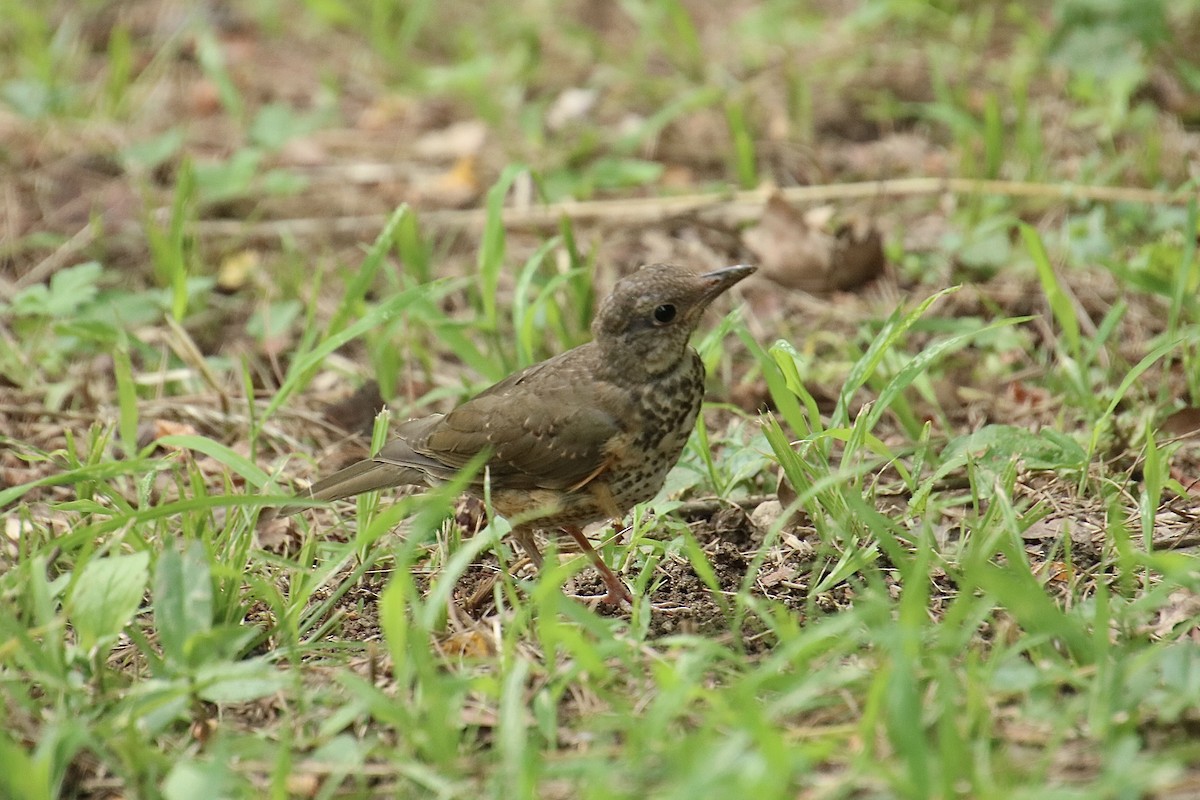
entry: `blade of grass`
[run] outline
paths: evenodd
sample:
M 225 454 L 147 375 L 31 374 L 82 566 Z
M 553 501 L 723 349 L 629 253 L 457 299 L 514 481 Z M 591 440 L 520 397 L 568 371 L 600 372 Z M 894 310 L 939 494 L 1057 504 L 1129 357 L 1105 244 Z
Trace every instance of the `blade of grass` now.
M 831 427 L 850 426 L 849 401 L 853 396 L 866 382 L 869 376 L 875 373 L 887 352 L 891 351 L 904 334 L 932 305 L 943 297 L 959 290 L 960 287 L 954 286 L 942 290 L 925 299 L 912 311 L 905 315 L 900 308 L 890 316 L 863 356 L 853 364 L 844 384 L 830 422 Z
M 114 369 L 114 376 L 116 380 L 119 412 L 118 429 L 121 446 L 125 454 L 132 454 L 136 452 L 138 439 L 138 411 L 136 387 L 133 378 L 130 356 L 125 342 L 121 342 L 113 351 Z
M 407 205 L 403 204 L 394 210 L 372 245 L 359 267 L 354 271 L 351 279 L 347 284 L 340 303 L 331 318 L 326 330 L 326 336 L 331 336 L 340 332 L 366 296 L 384 260 L 397 240 L 398 234 L 406 218 L 411 216 Z
M 477 264 L 480 290 L 479 295 L 484 317 L 481 322 L 483 329 L 492 334 L 498 331 L 497 291 L 499 284 L 499 277 L 504 265 L 506 242 L 506 235 L 503 216 L 504 203 L 509 191 L 520 174 L 529 171 L 523 164 L 511 164 L 504 169 L 499 178 L 488 192 L 486 203 L 487 211 L 484 232 L 478 249 Z
M 1037 230 L 1028 224 L 1021 223 L 1019 227 L 1022 237 L 1033 260 L 1039 279 L 1053 315 L 1066 341 L 1066 353 L 1078 363 L 1082 363 L 1083 353 L 1081 333 L 1074 306 L 1063 289 L 1051 264 L 1043 241 Z
M 268 404 L 260 418 L 269 419 L 279 407 L 296 391 L 303 386 L 320 367 L 327 356 L 345 344 L 372 329 L 389 321 L 420 298 L 433 291 L 437 284 L 427 284 L 409 289 L 394 296 L 369 311 L 354 323 L 323 340 L 313 350 L 298 356 L 293 362 L 283 383 Z
M 857 419 L 854 426 L 855 436 L 847 443 L 846 454 L 847 459 L 861 447 L 865 435 L 874 430 L 882 416 L 911 384 L 944 356 L 964 346 L 973 339 L 995 330 L 1020 324 L 1029 320 L 1033 317 L 1013 317 L 996 321 L 981 328 L 956 335 L 926 346 L 903 366 L 880 392 L 878 397 L 868 412 Z M 914 439 L 920 434 L 916 429 L 908 431 Z
M 1194 309 L 1196 288 L 1200 281 L 1200 259 L 1196 258 L 1198 227 L 1200 223 L 1200 208 L 1194 196 L 1188 204 L 1185 232 L 1179 267 L 1175 270 L 1171 288 L 1171 301 L 1166 332 L 1170 338 L 1178 335 L 1180 320 L 1185 309 Z

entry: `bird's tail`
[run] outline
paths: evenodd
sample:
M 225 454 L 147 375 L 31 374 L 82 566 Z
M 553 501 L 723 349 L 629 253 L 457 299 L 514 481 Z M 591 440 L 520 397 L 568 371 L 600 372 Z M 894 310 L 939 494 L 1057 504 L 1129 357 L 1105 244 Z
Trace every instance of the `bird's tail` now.
M 425 483 L 421 470 L 386 462 L 367 459 L 353 464 L 311 485 L 308 489 L 298 493 L 296 499 L 310 499 L 332 501 L 348 498 L 370 491 L 406 485 L 421 485 Z M 260 516 L 259 525 L 277 517 L 291 516 L 309 506 L 289 505 L 274 509 L 268 509 Z
M 363 460 L 343 469 L 328 477 L 314 483 L 299 496 L 328 501 L 344 499 L 370 491 L 399 486 L 424 484 L 423 473 L 417 469 L 377 460 Z

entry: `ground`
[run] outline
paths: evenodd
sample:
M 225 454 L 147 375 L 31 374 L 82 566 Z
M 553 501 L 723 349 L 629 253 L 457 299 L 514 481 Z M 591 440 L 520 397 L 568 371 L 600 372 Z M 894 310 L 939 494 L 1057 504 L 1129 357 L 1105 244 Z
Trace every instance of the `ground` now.
M 0 795 L 16 797 L 490 796 L 501 797 L 1193 797 L 1200 791 L 1196 746 L 1200 424 L 1197 216 L 1200 8 L 1196 2 L 626 2 L 181 4 L 163 0 L 33 7 L 0 3 L 0 221 L 0 593 L 13 611 L 0 621 Z M 506 540 L 506 523 L 454 490 L 386 492 L 256 527 L 258 510 L 373 450 L 394 420 L 445 410 L 513 370 L 585 341 L 597 300 L 635 266 L 665 260 L 703 269 L 753 262 L 760 273 L 717 302 L 695 340 L 710 373 L 702 422 L 659 498 L 590 535 L 635 593 L 631 608 L 582 600 L 605 589 L 585 560 L 561 540 L 539 575 Z

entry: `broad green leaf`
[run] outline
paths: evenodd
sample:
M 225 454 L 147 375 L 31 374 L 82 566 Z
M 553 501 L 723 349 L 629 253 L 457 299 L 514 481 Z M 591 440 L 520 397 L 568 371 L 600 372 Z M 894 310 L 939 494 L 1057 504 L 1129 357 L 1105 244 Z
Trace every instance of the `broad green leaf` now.
M 36 758 L 19 745 L 9 739 L 8 735 L 0 733 L 0 796 L 14 800 L 39 800 L 53 796 L 49 765 L 44 758 Z
M 179 667 L 187 662 L 187 644 L 190 639 L 211 629 L 213 612 L 212 578 L 205 546 L 200 541 L 191 541 L 182 551 L 171 547 L 161 555 L 156 566 L 154 582 L 154 617 L 160 643 L 166 660 Z
M 94 558 L 85 565 L 76 582 L 68 602 L 69 617 L 74 626 L 81 647 L 88 652 L 105 640 L 117 636 L 130 621 L 140 605 L 148 579 L 149 553 L 144 551 L 134 554 Z
M 196 672 L 197 695 L 204 700 L 216 703 L 237 703 L 253 701 L 279 691 L 287 684 L 287 676 L 264 659 L 257 658 L 244 661 L 214 663 L 203 667 Z

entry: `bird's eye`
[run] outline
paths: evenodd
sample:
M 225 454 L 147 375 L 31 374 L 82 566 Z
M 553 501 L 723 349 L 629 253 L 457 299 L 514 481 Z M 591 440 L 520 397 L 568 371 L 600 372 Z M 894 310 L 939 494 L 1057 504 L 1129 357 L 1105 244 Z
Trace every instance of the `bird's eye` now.
M 652 314 L 656 323 L 664 325 L 669 323 L 676 317 L 676 309 L 674 305 L 668 304 L 658 305 Z

